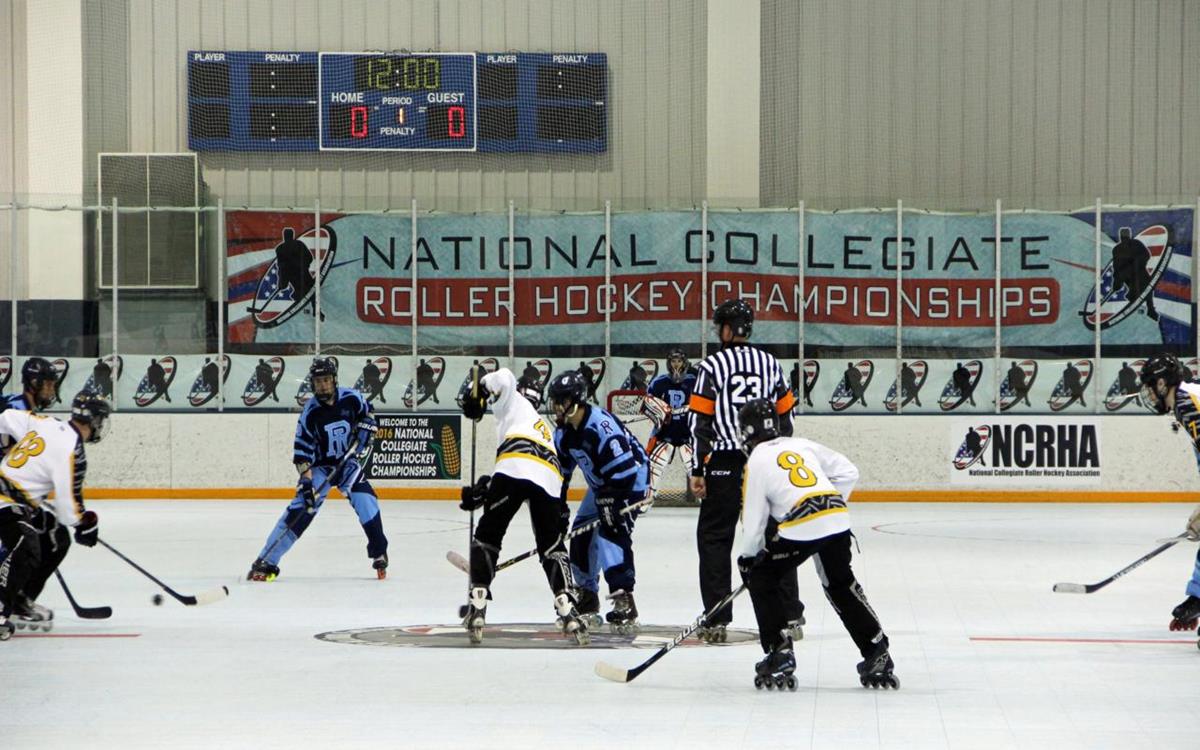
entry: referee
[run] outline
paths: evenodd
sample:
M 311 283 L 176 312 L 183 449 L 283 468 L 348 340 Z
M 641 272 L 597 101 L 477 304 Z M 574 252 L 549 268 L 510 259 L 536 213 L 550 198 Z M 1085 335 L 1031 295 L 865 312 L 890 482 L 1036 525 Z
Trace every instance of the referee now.
M 695 385 L 689 403 L 693 453 L 690 490 L 702 503 L 697 524 L 697 542 L 699 557 L 699 583 L 705 612 L 731 592 L 731 553 L 741 508 L 741 490 L 746 457 L 740 448 L 738 410 L 752 399 L 768 399 L 780 416 L 780 435 L 792 436 L 791 409 L 796 399 L 786 384 L 783 368 L 775 357 L 748 344 L 754 316 L 751 306 L 741 298 L 724 302 L 714 311 L 713 322 L 722 348 L 699 363 Z M 726 628 L 732 617 L 732 605 L 712 614 L 699 636 L 710 643 L 725 641 Z M 784 591 L 795 603 L 794 610 L 786 614 L 798 637 L 803 620 L 795 573 L 785 578 Z

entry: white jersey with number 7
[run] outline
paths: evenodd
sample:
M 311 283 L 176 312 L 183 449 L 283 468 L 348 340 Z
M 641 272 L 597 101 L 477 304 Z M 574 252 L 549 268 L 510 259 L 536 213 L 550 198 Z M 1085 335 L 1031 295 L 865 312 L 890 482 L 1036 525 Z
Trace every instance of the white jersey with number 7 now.
M 770 519 L 777 521 L 779 537 L 797 541 L 817 540 L 849 530 L 850 524 L 846 502 L 859 476 L 857 467 L 845 456 L 814 441 L 792 437 L 781 437 L 758 444 L 748 459 L 744 479 L 742 516 L 743 532 L 741 556 L 754 556 L 766 546 L 765 533 Z

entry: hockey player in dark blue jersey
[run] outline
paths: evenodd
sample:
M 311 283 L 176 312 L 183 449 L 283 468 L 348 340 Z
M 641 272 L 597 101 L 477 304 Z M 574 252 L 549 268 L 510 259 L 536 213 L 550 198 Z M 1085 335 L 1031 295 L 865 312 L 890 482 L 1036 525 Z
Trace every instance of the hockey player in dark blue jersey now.
M 594 625 L 599 625 L 599 574 L 602 568 L 614 607 L 606 616 L 612 630 L 622 633 L 633 632 L 637 629 L 637 609 L 634 601 L 635 569 L 631 537 L 636 511 L 623 513 L 629 506 L 646 498 L 648 490 L 648 461 L 642 446 L 617 418 L 600 407 L 587 405 L 588 387 L 580 372 L 570 371 L 556 377 L 550 385 L 549 396 L 557 425 L 555 443 L 562 469 L 564 498 L 576 465 L 581 469 L 588 486 L 587 494 L 575 516 L 573 529 L 598 519 L 601 525 L 594 531 L 577 535 L 571 540 L 570 553 L 573 575 L 579 590 L 577 610 Z
M 370 451 L 374 434 L 377 428 L 370 404 L 356 390 L 337 386 L 337 365 L 332 359 L 318 357 L 309 368 L 313 394 L 300 414 L 294 439 L 294 463 L 300 476 L 295 497 L 279 519 L 247 576 L 248 580 L 269 581 L 279 576 L 278 562 L 308 527 L 323 503 L 329 488 L 335 486 L 349 499 L 367 537 L 367 552 L 379 579 L 385 578 L 388 564 L 387 548 L 377 496 L 369 483 L 362 475 L 362 467 Z M 354 451 L 331 481 L 326 481 L 348 451 Z
M 58 398 L 58 374 L 52 363 L 42 357 L 30 357 L 22 367 L 22 393 L 6 395 L 0 401 L 0 411 L 12 409 L 40 412 L 50 407 Z
M 687 406 L 696 380 L 696 376 L 682 348 L 675 348 L 669 352 L 667 360 L 667 373 L 656 377 L 650 383 L 639 410 L 652 420 L 655 426 L 646 446 L 649 462 L 650 475 L 649 484 L 651 495 L 656 493 L 662 474 L 678 454 L 685 467 L 690 467 L 692 458 L 691 435 L 688 418 L 689 412 Z

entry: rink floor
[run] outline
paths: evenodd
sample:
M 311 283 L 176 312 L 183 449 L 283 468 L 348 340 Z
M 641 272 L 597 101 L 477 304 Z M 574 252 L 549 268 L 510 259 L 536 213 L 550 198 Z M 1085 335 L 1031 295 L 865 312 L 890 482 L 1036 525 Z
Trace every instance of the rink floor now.
M 650 649 L 527 650 L 448 648 L 358 646 L 317 640 L 319 632 L 392 626 L 455 624 L 467 581 L 443 559 L 448 549 L 465 549 L 467 515 L 448 502 L 387 502 L 382 506 L 391 543 L 391 577 L 377 582 L 365 556 L 365 541 L 347 504 L 333 500 L 282 563 L 283 577 L 267 585 L 241 581 L 283 502 L 95 502 L 104 539 L 185 594 L 226 583 L 231 597 L 208 607 L 152 606 L 156 586 L 103 549 L 74 547 L 62 570 L 81 604 L 115 608 L 109 621 L 78 621 L 53 579 L 41 601 L 57 611 L 56 638 L 18 638 L 0 645 L 4 689 L 4 747 L 239 748 L 754 748 L 1195 748 L 1195 702 L 1200 660 L 1194 637 L 1167 631 L 1170 609 L 1183 598 L 1196 547 L 1184 543 L 1098 593 L 1081 597 L 1050 593 L 1055 581 L 1095 582 L 1182 530 L 1190 505 L 853 505 L 852 518 L 861 546 L 855 568 L 890 637 L 902 690 L 876 693 L 859 687 L 854 668 L 859 656 L 822 594 L 811 564 L 801 570 L 801 593 L 808 606 L 806 636 L 797 646 L 799 691 L 778 695 L 751 686 L 758 645 L 678 648 L 631 684 L 608 683 L 592 674 L 597 659 L 631 668 L 652 654 Z M 699 613 L 693 510 L 659 508 L 640 520 L 635 537 L 642 622 L 681 628 Z M 490 622 L 550 622 L 550 598 L 540 567 L 531 560 L 499 574 Z M 506 539 L 505 558 L 533 545 L 524 511 Z M 747 596 L 735 607 L 735 626 L 755 626 Z

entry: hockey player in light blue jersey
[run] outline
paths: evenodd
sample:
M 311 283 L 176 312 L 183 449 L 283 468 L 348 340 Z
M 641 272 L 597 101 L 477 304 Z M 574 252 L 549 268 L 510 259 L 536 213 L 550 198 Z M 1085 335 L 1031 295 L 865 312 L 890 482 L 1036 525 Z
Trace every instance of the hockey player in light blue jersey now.
M 549 396 L 557 424 L 555 443 L 562 469 L 564 498 L 575 466 L 581 468 L 589 489 L 574 519 L 573 529 L 598 519 L 601 523 L 596 530 L 575 536 L 571 541 L 570 554 L 574 578 L 580 590 L 578 612 L 596 625 L 599 621 L 599 573 L 603 570 L 614 608 L 606 617 L 613 631 L 623 633 L 636 631 L 638 613 L 633 597 L 635 570 L 631 535 L 637 511 L 623 512 L 632 505 L 645 499 L 648 493 L 648 460 L 643 448 L 620 420 L 600 407 L 587 404 L 588 386 L 579 372 L 572 371 L 556 376 L 549 388 Z
M 337 386 L 337 367 L 332 359 L 318 357 L 309 368 L 313 394 L 300 414 L 294 439 L 294 463 L 299 475 L 296 495 L 276 524 L 247 576 L 247 580 L 270 581 L 279 576 L 278 562 L 309 526 L 322 505 L 330 487 L 337 486 L 355 511 L 367 538 L 367 554 L 379 579 L 386 578 L 388 543 L 384 533 L 377 497 L 369 482 L 363 477 L 363 466 L 370 451 L 376 427 L 370 404 L 354 389 Z M 326 480 L 351 448 L 355 452 L 326 486 Z

